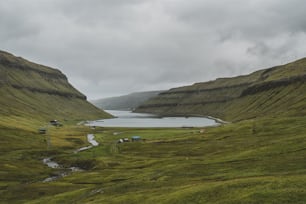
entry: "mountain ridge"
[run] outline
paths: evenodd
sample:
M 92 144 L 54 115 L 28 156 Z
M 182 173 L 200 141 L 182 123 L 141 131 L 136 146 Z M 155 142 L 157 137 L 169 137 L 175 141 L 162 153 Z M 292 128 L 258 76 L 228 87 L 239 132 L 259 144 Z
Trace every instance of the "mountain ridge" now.
M 141 112 L 170 115 L 184 114 L 187 115 L 200 114 L 206 116 L 213 116 L 232 121 L 259 117 L 268 113 L 272 115 L 279 114 L 282 110 L 284 114 L 294 115 L 302 113 L 300 111 L 305 112 L 303 107 L 306 108 L 306 104 L 300 104 L 304 97 L 297 93 L 306 91 L 306 57 L 302 59 L 286 64 L 256 71 L 250 74 L 227 78 L 220 78 L 212 81 L 196 83 L 189 86 L 174 88 L 162 93 L 141 105 L 136 110 L 136 112 Z M 279 109 L 275 108 L 274 104 L 269 104 L 269 99 L 273 100 L 277 103 L 276 97 L 280 100 L 284 98 L 289 101 L 279 105 Z M 299 110 L 293 111 L 292 109 L 298 104 Z M 262 97 L 262 102 L 257 99 Z M 284 104 L 288 105 L 285 108 Z M 249 109 L 252 107 L 253 111 Z
M 102 109 L 109 110 L 133 110 L 142 103 L 151 98 L 162 92 L 163 91 L 147 91 L 143 92 L 136 92 L 125 95 L 100 99 L 90 101 L 93 103 L 93 104 Z
M 2 108 L 0 112 L 0 115 L 12 116 L 15 115 L 27 117 L 42 118 L 81 119 L 108 118 L 110 115 L 92 105 L 86 100 L 86 96 L 71 85 L 68 81 L 68 79 L 60 70 L 34 63 L 20 57 L 17 57 L 12 54 L 2 51 L 0 51 L 0 91 L 1 95 L 0 104 Z

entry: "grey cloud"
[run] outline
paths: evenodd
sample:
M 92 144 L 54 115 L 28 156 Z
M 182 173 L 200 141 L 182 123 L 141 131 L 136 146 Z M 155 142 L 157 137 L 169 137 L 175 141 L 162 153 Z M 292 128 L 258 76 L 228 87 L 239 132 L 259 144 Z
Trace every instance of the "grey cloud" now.
M 216 78 L 248 73 L 259 68 L 263 68 L 292 60 L 306 55 L 306 22 L 303 9 L 306 3 L 301 0 L 284 1 L 274 0 L 256 0 L 252 1 L 234 0 L 191 0 L 187 1 L 181 0 L 91 0 L 87 1 L 77 0 L 42 0 L 13 0 L 0 2 L 0 39 L 3 44 L 1 48 L 34 61 L 59 68 L 67 75 L 71 83 L 91 98 L 122 94 L 137 91 L 172 88 L 173 87 Z
M 17 40 L 21 38 L 26 38 L 32 35 L 36 35 L 39 33 L 40 29 L 38 25 L 37 25 L 28 18 L 24 18 L 24 15 L 29 15 L 25 12 L 24 14 L 21 8 L 17 6 L 18 7 L 11 8 L 7 4 L 9 3 L 5 2 L 1 2 L 0 5 L 0 38 L 3 40 L 8 41 Z

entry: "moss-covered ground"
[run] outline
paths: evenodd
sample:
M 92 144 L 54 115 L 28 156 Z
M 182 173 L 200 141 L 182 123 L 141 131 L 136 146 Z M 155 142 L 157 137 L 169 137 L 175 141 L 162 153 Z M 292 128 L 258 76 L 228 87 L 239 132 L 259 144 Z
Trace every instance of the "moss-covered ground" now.
M 0 203 L 306 203 L 306 117 L 287 117 L 285 118 L 265 118 L 234 123 L 211 128 L 169 129 L 90 128 L 83 126 L 78 126 L 68 122 L 62 127 L 49 127 L 47 135 L 41 135 L 37 133 L 38 122 L 32 123 L 25 121 L 14 127 L 0 126 L 1 139 L 0 172 Z M 41 159 L 51 156 L 64 167 L 77 166 L 87 170 L 82 172 L 76 172 L 52 182 L 41 182 L 46 178 L 56 174 L 60 169 L 51 169 L 42 163 Z M 86 138 L 86 133 L 94 133 L 99 146 L 76 154 L 72 152 L 76 149 L 88 145 Z M 134 135 L 142 136 L 143 141 L 117 144 L 119 138 L 130 138 Z M 48 134 L 52 145 L 47 145 L 46 138 Z

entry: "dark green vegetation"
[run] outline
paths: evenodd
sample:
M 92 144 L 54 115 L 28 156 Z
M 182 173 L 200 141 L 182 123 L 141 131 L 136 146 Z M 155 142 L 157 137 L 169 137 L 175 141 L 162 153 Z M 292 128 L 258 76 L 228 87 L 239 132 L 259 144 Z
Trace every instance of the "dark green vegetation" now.
M 229 78 L 223 78 L 212 81 L 201 83 L 197 83 L 191 86 L 175 88 L 163 93 L 140 106 L 136 111 L 139 112 L 147 112 L 168 115 L 208 115 L 221 118 L 225 120 L 236 121 L 269 115 L 288 116 L 305 115 L 306 111 L 306 58 L 284 65 L 258 71 L 248 75 Z
M 105 98 L 92 101 L 92 103 L 96 105 L 98 107 L 105 110 L 132 110 L 134 109 L 149 99 L 158 95 L 158 94 L 163 91 L 150 91 L 146 92 L 138 92 L 116 97 Z
M 249 120 L 233 124 L 229 124 L 216 128 L 206 128 L 204 132 L 199 129 L 102 129 L 92 130 L 101 145 L 89 150 L 75 154 L 68 151 L 69 145 L 66 152 L 63 147 L 53 147 L 58 150 L 52 154 L 59 163 L 67 166 L 76 165 L 86 167 L 87 171 L 77 172 L 53 182 L 47 183 L 40 182 L 48 173 L 52 176 L 52 171 L 41 165 L 39 160 L 31 165 L 36 167 L 35 172 L 40 173 L 35 179 L 26 177 L 28 162 L 21 164 L 23 172 L 15 173 L 23 178 L 22 183 L 14 185 L 2 182 L 0 199 L 14 203 L 147 203 L 306 203 L 306 162 L 306 117 L 294 117 L 290 118 L 266 118 L 259 120 Z M 119 138 L 129 137 L 140 134 L 145 141 L 116 144 Z M 5 165 L 5 168 L 16 169 L 16 164 Z M 62 134 L 63 130 L 57 129 L 58 133 Z

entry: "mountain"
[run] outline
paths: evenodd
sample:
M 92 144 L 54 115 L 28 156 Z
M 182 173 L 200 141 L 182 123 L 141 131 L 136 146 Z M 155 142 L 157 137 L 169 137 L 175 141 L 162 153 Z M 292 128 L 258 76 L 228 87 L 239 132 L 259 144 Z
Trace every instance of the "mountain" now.
M 77 120 L 112 117 L 110 115 L 92 105 L 86 100 L 86 96 L 81 93 L 72 86 L 69 83 L 66 76 L 59 70 L 33 63 L 22 58 L 18 57 L 6 52 L 0 51 L 0 108 L 1 106 L 0 115 L 3 120 L 13 117 L 19 117 L 45 120 L 60 119 Z
M 158 94 L 163 91 L 150 91 L 146 92 L 137 92 L 126 95 L 101 99 L 91 101 L 93 104 L 102 109 L 109 110 L 132 110 L 149 99 L 158 95 Z
M 174 88 L 162 93 L 141 105 L 136 110 L 136 112 L 154 113 L 164 115 L 200 115 L 217 117 L 225 120 L 234 121 L 259 117 L 268 115 L 275 116 L 300 116 L 306 114 L 306 57 L 294 62 L 284 65 L 274 67 L 257 71 L 248 75 L 240 76 L 229 78 L 220 78 L 213 81 L 198 83 L 189 86 Z

